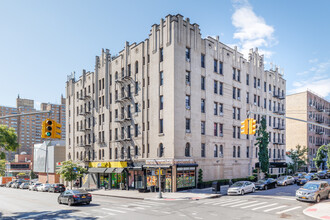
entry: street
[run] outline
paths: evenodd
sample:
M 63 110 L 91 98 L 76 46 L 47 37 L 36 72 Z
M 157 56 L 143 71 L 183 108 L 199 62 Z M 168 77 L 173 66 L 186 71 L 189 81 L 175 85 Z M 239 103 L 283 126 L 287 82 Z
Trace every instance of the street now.
M 2 219 L 126 219 L 130 218 L 139 219 L 170 219 L 227 219 L 313 219 L 303 214 L 303 210 L 313 205 L 312 203 L 297 202 L 294 197 L 295 192 L 299 187 L 296 185 L 289 186 L 276 188 L 265 191 L 260 191 L 242 196 L 224 196 L 215 199 L 193 200 L 170 201 L 160 200 L 147 200 L 127 199 L 102 196 L 93 196 L 93 202 L 89 205 L 76 205 L 71 207 L 66 205 L 59 205 L 57 202 L 58 193 L 39 192 L 8 188 L 0 188 L 0 193 L 1 205 L 0 210 Z

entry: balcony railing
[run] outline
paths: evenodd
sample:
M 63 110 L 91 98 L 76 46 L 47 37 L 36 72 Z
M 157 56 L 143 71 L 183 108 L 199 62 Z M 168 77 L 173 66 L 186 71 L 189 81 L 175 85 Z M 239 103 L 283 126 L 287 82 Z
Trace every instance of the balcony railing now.
M 81 142 L 77 145 L 80 147 L 90 147 L 91 145 L 91 143 L 86 142 L 88 143 L 82 142 Z
M 325 133 L 323 131 L 319 130 L 315 131 L 315 133 L 319 135 L 323 135 Z
M 284 130 L 285 130 L 285 126 L 278 124 L 274 126 L 273 129 Z
M 90 110 L 84 110 L 86 111 L 81 111 L 80 110 L 79 115 L 85 116 L 91 114 L 91 111 Z
M 316 107 L 316 108 L 319 112 L 323 112 L 323 111 L 322 107 Z
M 315 121 L 319 123 L 324 123 L 324 119 L 320 118 L 316 118 Z
M 86 100 L 91 98 L 91 96 L 87 95 L 81 95 L 80 97 L 79 95 L 79 100 Z

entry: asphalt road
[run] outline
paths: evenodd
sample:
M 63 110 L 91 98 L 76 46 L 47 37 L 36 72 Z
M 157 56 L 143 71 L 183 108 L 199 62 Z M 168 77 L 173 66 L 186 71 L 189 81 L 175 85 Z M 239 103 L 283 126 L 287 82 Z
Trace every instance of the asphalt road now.
M 58 194 L 43 192 L 35 192 L 24 190 L 8 188 L 0 188 L 0 219 L 80 219 L 84 220 L 101 219 L 170 219 L 222 219 L 226 220 L 237 219 L 269 220 L 276 219 L 297 219 L 306 220 L 311 218 L 304 215 L 301 211 L 314 204 L 296 201 L 294 197 L 295 191 L 298 187 L 294 185 L 263 191 L 259 191 L 241 196 L 225 196 L 216 199 L 171 201 L 157 200 L 143 200 L 125 199 L 101 196 L 93 196 L 93 202 L 89 205 L 77 205 L 70 207 L 66 205 L 58 205 L 57 200 Z

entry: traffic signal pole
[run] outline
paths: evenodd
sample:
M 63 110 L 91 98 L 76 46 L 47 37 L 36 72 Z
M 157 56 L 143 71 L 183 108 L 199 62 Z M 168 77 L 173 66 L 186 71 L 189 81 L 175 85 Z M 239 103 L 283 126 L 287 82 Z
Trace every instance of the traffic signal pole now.
M 53 112 L 51 111 L 39 111 L 37 112 L 33 112 L 18 114 L 3 116 L 0 117 L 0 119 L 12 118 L 13 117 L 25 116 L 29 115 L 42 114 L 48 113 L 49 115 Z

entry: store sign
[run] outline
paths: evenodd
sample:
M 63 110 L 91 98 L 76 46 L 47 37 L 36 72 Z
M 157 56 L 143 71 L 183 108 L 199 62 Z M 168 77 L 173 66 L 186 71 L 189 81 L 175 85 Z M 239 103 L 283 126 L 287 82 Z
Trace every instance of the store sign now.
M 192 159 L 160 159 L 156 160 L 146 160 L 146 165 L 168 165 L 185 164 L 193 164 L 196 162 Z
M 193 164 L 196 162 L 192 159 L 175 159 L 174 162 L 174 164 Z
M 126 168 L 127 166 L 127 162 L 125 161 L 120 161 L 116 162 L 90 162 L 89 165 L 90 168 Z

